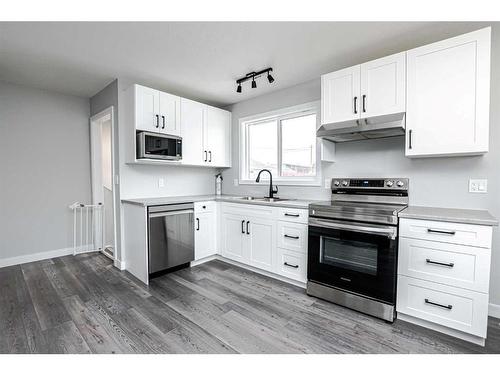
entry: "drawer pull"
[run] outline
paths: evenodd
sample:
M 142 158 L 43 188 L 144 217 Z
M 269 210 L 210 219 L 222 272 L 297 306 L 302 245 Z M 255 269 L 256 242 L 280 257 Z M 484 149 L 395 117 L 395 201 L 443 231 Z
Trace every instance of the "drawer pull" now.
M 284 262 L 284 265 L 292 268 L 297 268 L 295 269 L 299 268 L 299 265 L 293 265 L 286 262 Z
M 453 305 L 445 305 L 433 302 L 426 298 L 425 301 L 426 304 L 428 304 L 439 307 L 444 308 L 448 310 L 452 310 Z
M 454 263 L 445 263 L 441 262 L 433 261 L 429 259 L 426 259 L 426 263 L 429 264 L 433 264 L 437 265 L 444 266 L 452 268 L 454 267 Z
M 284 237 L 292 239 L 299 239 L 299 236 L 293 236 L 286 234 L 284 234 Z
M 457 233 L 454 231 L 439 230 L 428 228 L 427 231 L 429 233 L 445 234 L 448 235 L 454 235 Z
M 297 217 L 301 216 L 298 214 L 294 214 L 286 213 L 283 215 L 291 217 Z

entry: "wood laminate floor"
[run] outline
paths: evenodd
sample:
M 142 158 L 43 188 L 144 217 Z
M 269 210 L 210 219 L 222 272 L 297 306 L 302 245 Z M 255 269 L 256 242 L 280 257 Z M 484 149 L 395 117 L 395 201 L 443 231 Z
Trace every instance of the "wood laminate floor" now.
M 154 279 L 149 287 L 145 287 L 127 274 L 116 269 L 105 256 L 97 254 L 70 256 L 0 269 L 0 353 L 500 353 L 500 320 L 490 318 L 487 343 L 484 348 L 400 321 L 391 324 L 306 295 L 303 289 L 218 261 L 213 261 Z

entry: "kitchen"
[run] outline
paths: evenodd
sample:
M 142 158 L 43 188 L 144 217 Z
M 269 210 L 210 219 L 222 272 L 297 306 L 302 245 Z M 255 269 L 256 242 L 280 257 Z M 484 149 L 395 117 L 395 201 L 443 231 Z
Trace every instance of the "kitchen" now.
M 498 23 L 461 23 L 445 25 L 385 24 L 387 36 L 402 33 L 407 39 L 381 38 L 378 50 L 341 60 L 312 79 L 274 89 L 281 79 L 279 65 L 258 65 L 231 78 L 231 101 L 225 107 L 189 93 L 187 89 L 119 75 L 89 98 L 87 117 L 93 121 L 104 115 L 112 124 L 111 162 L 113 234 L 112 255 L 91 251 L 81 254 L 48 252 L 44 258 L 13 255 L 3 257 L 0 270 L 3 291 L 17 312 L 22 312 L 9 288 L 23 274 L 37 327 L 42 352 L 68 352 L 208 353 L 500 353 L 499 303 L 498 230 L 499 201 L 495 193 L 499 177 L 496 168 L 498 131 L 496 127 L 500 49 Z M 111 319 L 133 345 L 129 346 L 103 325 Z M 26 347 L 11 345 L 16 335 L 6 334 L 1 348 L 7 352 Z M 3 98 L 16 91 L 21 98 L 24 88 L 2 83 Z M 101 342 L 89 334 L 88 321 L 99 322 Z M 410 37 L 411 26 L 423 33 L 421 42 Z M 72 215 L 68 214 L 69 233 L 79 230 Z M 361 23 L 368 41 L 374 26 Z M 78 202 L 92 202 L 92 194 L 84 193 Z M 2 309 L 5 321 L 21 322 Z M 43 23 L 31 27 L 43 36 Z M 2 29 L 11 37 L 16 25 Z M 44 295 L 36 291 L 37 282 L 44 286 Z M 295 25 L 283 25 L 286 35 Z M 56 27 L 49 32 L 64 34 Z M 70 337 L 82 337 L 77 344 Z

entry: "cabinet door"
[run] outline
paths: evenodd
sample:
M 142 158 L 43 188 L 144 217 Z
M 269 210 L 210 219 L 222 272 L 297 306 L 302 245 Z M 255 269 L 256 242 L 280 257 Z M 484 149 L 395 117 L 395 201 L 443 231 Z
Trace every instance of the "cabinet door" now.
M 274 271 L 275 257 L 276 232 L 275 225 L 275 221 L 270 219 L 254 218 L 249 218 L 247 238 L 249 251 L 249 264 L 257 268 L 258 268 L 270 271 Z
M 159 104 L 159 91 L 146 87 L 138 85 L 135 85 L 135 121 L 136 129 L 153 132 L 160 132 Z
M 411 50 L 407 52 L 407 85 L 406 156 L 435 156 L 476 154 L 488 152 L 490 57 L 490 28 L 480 30 Z
M 205 105 L 194 101 L 182 98 L 181 101 L 181 134 L 183 139 L 182 152 L 182 164 L 199 165 L 203 165 L 204 164 L 203 134 Z
M 179 136 L 181 135 L 180 112 L 180 97 L 169 94 L 163 92 L 159 92 L 159 99 L 160 131 L 166 134 Z
M 365 63 L 361 65 L 361 95 L 360 110 L 362 118 L 366 117 L 379 116 L 401 112 L 405 112 L 406 108 L 406 76 L 405 72 L 406 60 L 406 52 L 403 52 Z
M 212 166 L 229 167 L 231 166 L 231 146 L 231 113 L 227 111 L 218 108 L 207 106 L 207 116 L 204 134 L 204 141 L 205 149 L 208 153 L 207 164 Z
M 360 65 L 348 68 L 321 76 L 321 123 L 326 124 L 354 120 L 360 118 Z
M 201 259 L 212 255 L 216 254 L 216 217 L 215 212 L 204 212 L 200 213 L 195 213 L 195 260 Z
M 224 214 L 221 221 L 222 227 L 222 255 L 230 259 L 245 263 L 248 263 L 248 257 L 246 253 L 246 246 L 244 246 L 244 240 L 246 239 L 245 226 L 246 221 L 242 216 L 229 214 Z

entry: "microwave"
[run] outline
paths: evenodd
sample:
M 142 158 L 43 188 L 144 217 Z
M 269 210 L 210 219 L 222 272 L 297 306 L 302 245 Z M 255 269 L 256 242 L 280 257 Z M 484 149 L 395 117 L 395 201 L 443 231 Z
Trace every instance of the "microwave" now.
M 137 159 L 148 159 L 169 160 L 178 161 L 182 159 L 182 138 L 177 136 L 171 135 L 148 132 L 140 132 L 136 134 Z

